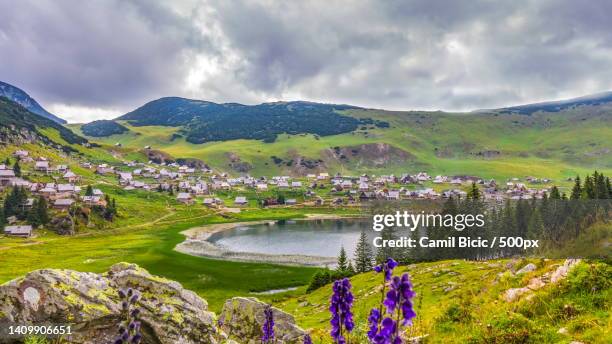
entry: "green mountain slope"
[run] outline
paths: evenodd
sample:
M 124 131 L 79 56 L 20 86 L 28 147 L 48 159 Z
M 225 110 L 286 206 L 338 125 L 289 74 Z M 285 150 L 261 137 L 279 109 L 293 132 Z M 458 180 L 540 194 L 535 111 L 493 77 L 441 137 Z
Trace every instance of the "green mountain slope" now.
M 68 149 L 73 149 L 68 145 L 74 144 L 78 145 L 88 143 L 86 139 L 76 134 L 67 128 L 54 121 L 38 115 L 31 112 L 24 107 L 17 103 L 4 97 L 0 97 L 0 139 L 5 143 L 13 143 L 17 142 L 41 140 L 45 143 L 52 143 L 64 145 L 49 137 L 44 131 L 49 129 L 57 131 L 61 140 L 69 144 L 64 146 Z
M 66 121 L 52 114 L 43 108 L 36 100 L 31 97 L 24 91 L 17 87 L 4 82 L 0 81 L 0 97 L 5 97 L 19 104 L 31 112 L 43 117 L 47 118 L 55 122 L 62 124 L 66 124 Z
M 335 135 L 323 136 L 308 134 L 280 134 L 273 143 L 244 139 L 194 144 L 185 139 L 181 126 L 135 126 L 122 122 L 131 132 L 92 140 L 108 144 L 120 143 L 128 149 L 139 150 L 148 145 L 177 157 L 199 158 L 214 168 L 236 173 L 248 172 L 255 175 L 290 174 L 301 175 L 320 171 L 339 172 L 350 174 L 371 173 L 412 173 L 424 170 L 434 174 L 464 175 L 469 174 L 495 178 L 522 177 L 529 175 L 560 180 L 596 169 L 612 172 L 612 142 L 607 138 L 612 137 L 612 106 L 604 104 L 573 107 L 556 112 L 536 112 L 529 116 L 494 112 L 455 113 L 433 112 L 405 112 L 363 109 L 349 109 L 341 111 L 342 115 L 361 120 L 370 119 L 390 124 L 388 128 L 372 124 L 361 124 L 353 131 Z M 79 126 L 72 127 L 79 132 Z M 239 171 L 234 166 L 241 166 Z
M 604 262 L 583 262 L 578 264 L 566 278 L 551 282 L 552 278 L 564 260 L 508 260 L 477 262 L 471 261 L 444 261 L 416 264 L 396 269 L 395 276 L 407 272 L 411 275 L 417 297 L 413 301 L 417 316 L 405 337 L 425 337 L 425 343 L 569 343 L 574 340 L 586 343 L 609 343 L 612 338 L 607 328 L 609 327 L 612 267 Z M 314 343 L 331 343 L 329 335 L 329 313 L 328 306 L 332 288 L 328 285 L 308 294 L 279 300 L 280 307 L 294 315 L 301 327 L 313 329 L 312 334 Z M 356 325 L 351 342 L 366 343 L 368 312 L 381 303 L 381 275 L 372 272 L 351 277 L 352 288 L 355 298 L 353 310 Z M 533 288 L 510 300 L 508 290 L 529 286 Z M 537 268 L 533 271 L 520 274 L 516 272 L 531 262 Z
M 136 126 L 150 125 L 181 126 L 187 141 L 193 143 L 200 143 L 238 139 L 252 139 L 273 142 L 278 134 L 285 133 L 293 134 L 308 133 L 324 136 L 345 133 L 355 130 L 359 124 L 368 123 L 368 121 L 342 115 L 335 111 L 356 108 L 351 106 L 313 103 L 304 101 L 267 103 L 252 106 L 233 103 L 223 104 L 173 97 L 167 97 L 150 102 L 118 119 L 127 121 Z

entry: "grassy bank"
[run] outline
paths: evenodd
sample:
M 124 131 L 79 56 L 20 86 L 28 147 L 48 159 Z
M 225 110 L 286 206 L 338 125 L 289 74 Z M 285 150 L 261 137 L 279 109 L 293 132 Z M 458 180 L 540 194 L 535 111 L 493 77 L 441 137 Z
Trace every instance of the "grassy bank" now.
M 102 272 L 115 263 L 123 261 L 137 263 L 154 274 L 166 277 L 180 282 L 187 288 L 195 291 L 208 300 L 213 310 L 218 311 L 226 298 L 238 295 L 247 295 L 251 292 L 278 289 L 307 284 L 315 270 L 311 268 L 252 263 L 231 262 L 191 256 L 174 251 L 175 245 L 185 239 L 180 232 L 192 227 L 224 222 L 299 218 L 308 213 L 318 213 L 331 211 L 324 209 L 304 209 L 248 210 L 229 218 L 220 217 L 203 208 L 193 207 L 178 207 L 170 209 L 157 209 L 160 217 L 147 223 L 131 224 L 118 228 L 80 233 L 72 237 L 63 237 L 44 231 L 39 237 L 25 240 L 4 238 L 0 239 L 0 281 L 4 282 L 35 269 L 52 268 L 62 268 L 83 271 Z M 123 221 L 130 222 L 131 216 Z

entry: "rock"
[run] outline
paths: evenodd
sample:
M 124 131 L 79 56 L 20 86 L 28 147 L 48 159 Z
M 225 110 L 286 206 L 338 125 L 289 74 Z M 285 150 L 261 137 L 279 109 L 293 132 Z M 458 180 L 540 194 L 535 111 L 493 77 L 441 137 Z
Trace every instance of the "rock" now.
M 559 334 L 567 335 L 568 334 L 568 330 L 564 327 L 560 328 L 557 332 Z
M 136 305 L 141 310 L 142 334 L 144 343 L 205 343 L 216 344 L 220 335 L 215 323 L 215 315 L 207 310 L 207 303 L 193 292 L 183 289 L 179 283 L 153 276 L 135 264 L 120 263 L 112 266 L 107 274 L 97 274 L 55 269 L 36 270 L 23 277 L 8 282 L 0 286 L 0 327 L 9 322 L 35 324 L 47 323 L 60 324 L 70 324 L 72 334 L 62 338 L 69 343 L 110 343 L 114 341 L 121 318 L 118 289 L 134 288 L 142 296 Z
M 529 263 L 522 268 L 516 272 L 517 275 L 526 273 L 534 271 L 537 269 L 536 265 L 532 264 L 534 263 Z
M 530 290 L 536 290 L 541 288 L 545 286 L 545 283 L 539 278 L 532 278 L 527 286 Z
M 262 327 L 265 320 L 264 315 L 264 311 L 267 305 L 255 298 L 236 297 L 226 301 L 224 305 L 218 322 L 220 328 L 232 338 L 238 340 L 244 344 L 251 344 L 260 343 L 262 334 Z M 280 342 L 286 344 L 296 344 L 301 343 L 306 332 L 298 327 L 293 316 L 278 309 L 272 308 L 274 317 L 275 327 L 275 338 Z
M 530 291 L 530 289 L 526 287 L 522 287 L 524 288 L 513 288 L 506 290 L 506 291 L 503 296 L 503 299 L 508 302 L 512 302 L 516 300 L 522 295 Z
M 552 273 L 551 278 L 551 283 L 556 283 L 566 277 L 569 272 L 576 265 L 580 262 L 580 259 L 566 259 L 563 265 L 559 267 Z

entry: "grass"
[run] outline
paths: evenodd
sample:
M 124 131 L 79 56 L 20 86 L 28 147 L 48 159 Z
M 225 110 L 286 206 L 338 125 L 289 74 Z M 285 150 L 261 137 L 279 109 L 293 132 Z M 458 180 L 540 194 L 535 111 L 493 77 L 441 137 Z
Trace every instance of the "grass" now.
M 109 145 L 120 142 L 126 151 L 135 152 L 148 145 L 166 152 L 175 157 L 201 159 L 214 168 L 230 171 L 228 153 L 233 153 L 252 166 L 251 175 L 268 175 L 293 173 L 293 166 L 276 165 L 270 157 L 275 156 L 288 161 L 299 155 L 309 159 L 322 160 L 329 171 L 357 175 L 363 173 L 413 173 L 424 170 L 434 174 L 463 175 L 475 175 L 502 180 L 512 177 L 531 176 L 554 179 L 562 185 L 566 178 L 598 169 L 608 173 L 612 173 L 612 153 L 602 138 L 612 136 L 612 128 L 607 117 L 571 112 L 528 116 L 514 115 L 497 116 L 493 115 L 408 112 L 391 112 L 379 110 L 353 110 L 346 113 L 358 117 L 371 117 L 391 122 L 391 128 L 369 128 L 345 134 L 323 137 L 316 137 L 312 135 L 280 135 L 274 143 L 267 143 L 251 140 L 238 140 L 200 144 L 190 144 L 182 138 L 172 139 L 178 128 L 153 126 L 135 127 L 123 122 L 131 131 L 125 134 L 90 139 Z M 357 159 L 339 160 L 328 153 L 331 147 L 347 147 L 375 143 L 387 143 L 408 153 L 413 157 L 405 161 L 390 161 L 383 166 L 373 166 L 361 163 Z M 484 158 L 475 154 L 482 151 L 502 151 L 501 157 Z M 72 129 L 80 133 L 78 125 L 72 125 Z
M 406 272 L 411 274 L 417 296 L 413 303 L 418 316 L 405 335 L 411 337 L 427 335 L 427 343 L 569 343 L 572 339 L 591 343 L 610 343 L 610 307 L 612 266 L 602 263 L 580 264 L 567 281 L 557 285 L 550 285 L 535 292 L 531 298 L 509 303 L 500 298 L 506 289 L 525 286 L 530 279 L 554 270 L 563 261 L 530 259 L 518 261 L 503 260 L 482 262 L 462 261 L 445 261 L 417 264 L 396 269 L 396 275 Z M 278 296 L 277 303 L 284 309 L 295 315 L 298 322 L 303 327 L 312 329 L 314 343 L 331 343 L 329 336 L 329 315 L 328 306 L 331 289 L 328 285 L 310 294 L 287 297 Z M 367 319 L 370 309 L 379 305 L 381 298 L 380 290 L 381 274 L 367 273 L 351 277 L 355 297 L 354 312 L 356 327 L 353 333 L 353 341 L 366 343 Z M 530 262 L 536 264 L 537 270 L 524 275 L 513 275 L 508 273 L 507 263 L 519 268 Z M 565 336 L 557 332 L 563 326 L 569 331 Z M 573 311 L 569 312 L 565 306 L 569 304 Z M 594 292 L 591 288 L 601 288 Z
M 307 213 L 330 212 L 325 209 L 282 209 L 262 211 L 257 209 L 247 210 L 229 219 L 221 217 L 200 206 L 187 207 L 173 204 L 166 208 L 162 199 L 146 199 L 146 192 L 136 194 L 115 194 L 123 216 L 111 228 L 84 232 L 72 237 L 62 237 L 48 231 L 42 231 L 38 237 L 30 239 L 0 238 L 0 281 L 4 282 L 35 269 L 58 268 L 97 272 L 106 271 L 112 264 L 123 261 L 139 264 L 154 274 L 181 282 L 187 288 L 195 291 L 209 301 L 212 310 L 219 311 L 223 301 L 232 296 L 247 295 L 251 292 L 279 289 L 307 284 L 316 269 L 312 268 L 223 261 L 185 255 L 172 249 L 185 238 L 180 232 L 189 228 L 214 223 L 233 221 L 252 221 L 264 219 L 285 219 L 302 217 Z M 148 197 L 165 197 L 152 195 Z

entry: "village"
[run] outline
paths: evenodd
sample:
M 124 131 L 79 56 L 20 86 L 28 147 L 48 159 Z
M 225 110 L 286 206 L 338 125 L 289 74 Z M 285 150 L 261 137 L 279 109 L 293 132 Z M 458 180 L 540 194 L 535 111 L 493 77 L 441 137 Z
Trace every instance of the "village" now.
M 521 178 L 516 177 L 500 183 L 492 179 L 488 180 L 474 176 L 432 176 L 425 172 L 400 175 L 371 175 L 349 176 L 322 172 L 301 177 L 279 176 L 231 176 L 226 173 L 218 173 L 206 167 L 198 168 L 177 163 L 139 162 L 126 162 L 115 165 L 104 163 L 97 164 L 87 161 L 79 161 L 80 167 L 97 175 L 100 179 L 87 180 L 73 171 L 66 164 L 53 164 L 48 158 L 40 156 L 32 157 L 27 150 L 17 150 L 11 154 L 15 164 L 0 164 L 0 190 L 17 187 L 28 191 L 28 198 L 21 206 L 26 211 L 34 205 L 36 197 L 44 198 L 49 208 L 58 213 L 66 213 L 74 205 L 102 208 L 106 207 L 109 200 L 101 190 L 92 186 L 100 183 L 113 185 L 127 192 L 164 192 L 173 197 L 177 203 L 188 205 L 199 205 L 224 211 L 237 212 L 246 207 L 277 207 L 310 206 L 349 207 L 377 200 L 395 201 L 406 200 L 437 200 L 451 198 L 466 198 L 468 188 L 474 184 L 480 189 L 485 201 L 500 203 L 508 199 L 541 199 L 549 191 L 552 181 L 529 176 Z M 6 219 L 7 225 L 4 230 L 5 235 L 28 237 L 32 235 L 32 226 L 24 224 L 13 216 Z

